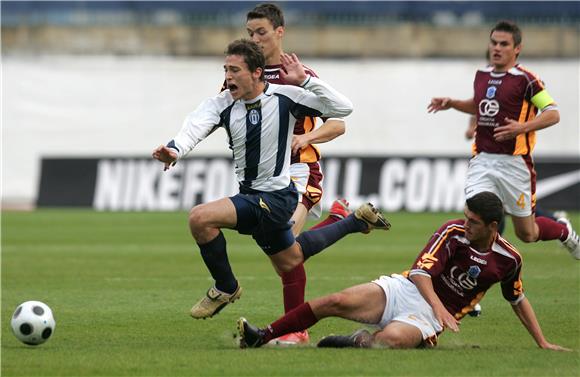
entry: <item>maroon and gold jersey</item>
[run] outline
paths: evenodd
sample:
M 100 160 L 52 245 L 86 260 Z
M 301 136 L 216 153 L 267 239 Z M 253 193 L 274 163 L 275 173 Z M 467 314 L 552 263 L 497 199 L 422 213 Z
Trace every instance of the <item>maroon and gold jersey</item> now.
M 417 258 L 410 271 L 404 273 L 408 276 L 419 274 L 430 276 L 436 293 L 448 311 L 458 319 L 462 318 L 466 314 L 482 299 L 486 291 L 495 283 L 500 282 L 503 297 L 510 302 L 515 304 L 524 298 L 521 277 L 522 258 L 515 248 L 499 235 L 495 239 L 488 251 L 481 252 L 470 247 L 470 243 L 465 237 L 464 220 L 459 219 L 445 223 L 431 238 L 426 246 Z
M 321 157 L 319 149 L 315 145 L 309 144 L 308 146 L 301 148 L 298 154 L 293 154 L 291 157 L 291 163 L 311 163 L 319 161 Z M 282 78 L 281 78 L 279 73 L 282 66 L 283 65 L 280 64 L 276 65 L 266 65 L 264 73 L 265 80 L 270 83 L 282 85 L 290 85 Z M 316 121 L 316 117 L 305 117 L 296 121 L 294 131 L 294 135 L 301 135 L 312 131 L 315 127 Z M 303 65 L 306 74 L 314 77 L 318 77 L 314 71 L 307 66 Z M 220 91 L 226 90 L 227 86 L 225 80 Z
M 536 136 L 535 132 L 522 133 L 514 139 L 499 142 L 494 139 L 494 131 L 496 127 L 505 125 L 505 117 L 521 123 L 534 119 L 538 111 L 554 102 L 545 89 L 543 83 L 538 76 L 518 64 L 506 72 L 493 72 L 493 65 L 477 71 L 474 82 L 474 101 L 478 109 L 476 114 L 477 124 L 475 141 L 473 145 L 473 154 L 482 152 L 513 155 L 530 155 L 536 143 Z

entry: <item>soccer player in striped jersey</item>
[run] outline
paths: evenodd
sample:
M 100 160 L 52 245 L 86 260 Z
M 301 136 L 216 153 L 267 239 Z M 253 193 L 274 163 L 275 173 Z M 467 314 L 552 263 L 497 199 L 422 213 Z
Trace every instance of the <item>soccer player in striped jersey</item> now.
M 328 317 L 338 317 L 376 326 L 378 331 L 371 333 L 366 330 L 360 330 L 349 336 L 327 336 L 318 343 L 318 347 L 355 347 L 366 348 L 376 346 L 399 348 L 434 347 L 445 327 L 454 332 L 459 332 L 460 320 L 470 311 L 492 285 L 500 283 L 502 295 L 510 304 L 516 315 L 540 348 L 555 350 L 570 350 L 546 341 L 531 305 L 525 296 L 521 279 L 522 257 L 514 247 L 497 233 L 497 227 L 503 215 L 503 204 L 497 196 L 490 192 L 481 192 L 467 199 L 464 211 L 464 219 L 448 221 L 438 229 L 418 256 L 410 270 L 403 273 L 380 277 L 372 282 L 348 288 L 340 292 L 306 302 L 264 328 L 258 328 L 252 325 L 244 318 L 237 320 L 241 347 L 259 347 L 265 344 L 272 338 L 282 334 L 307 328 Z
M 322 228 L 305 232 L 295 238 L 291 231 L 290 219 L 297 205 L 298 195 L 289 173 L 291 140 L 296 119 L 306 116 L 348 116 L 352 111 L 352 104 L 346 97 L 318 78 L 307 75 L 297 57 L 285 54 L 282 58 L 286 79 L 294 85 L 277 85 L 264 82 L 265 59 L 260 47 L 250 40 L 237 40 L 227 47 L 224 69 L 228 89 L 216 96 L 206 100 L 187 116 L 179 133 L 165 146 L 158 146 L 151 155 L 165 164 L 165 169 L 169 169 L 178 159 L 183 157 L 217 127 L 226 128 L 241 193 L 234 196 L 195 206 L 189 214 L 189 225 L 191 233 L 200 248 L 202 258 L 215 281 L 215 285 L 209 289 L 206 295 L 193 306 L 190 314 L 195 318 L 212 317 L 228 304 L 238 299 L 241 294 L 241 288 L 233 273 L 227 257 L 226 241 L 221 228 L 235 229 L 241 234 L 251 235 L 270 258 L 277 271 L 287 272 L 349 233 L 364 232 L 377 228 L 387 229 L 391 226 L 371 204 L 364 204 L 353 214 L 340 221 Z
M 474 84 L 474 96 L 466 100 L 459 100 L 446 97 L 433 98 L 428 107 L 428 112 L 436 112 L 453 108 L 476 116 L 477 124 L 473 149 L 474 156 L 470 162 L 467 174 L 465 192 L 467 199 L 481 191 L 493 191 L 502 199 L 507 213 L 511 215 L 516 234 L 523 242 L 531 242 L 551 240 L 560 240 L 575 259 L 580 259 L 580 238 L 567 219 L 563 218 L 556 221 L 547 217 L 535 216 L 536 196 L 536 175 L 532 156 L 532 152 L 536 142 L 536 131 L 552 126 L 559 122 L 559 112 L 556 104 L 546 89 L 539 77 L 516 62 L 521 51 L 522 34 L 518 26 L 510 21 L 499 21 L 491 31 L 489 45 L 490 65 L 476 73 Z
M 308 217 L 319 218 L 321 213 L 320 202 L 323 194 L 322 183 L 323 176 L 319 161 L 321 157 L 318 147 L 313 144 L 328 142 L 341 135 L 345 132 L 345 121 L 340 118 L 323 118 L 324 123 L 316 128 L 316 117 L 306 116 L 296 120 L 292 142 L 292 157 L 290 169 L 291 176 L 301 196 L 292 218 L 294 224 L 292 228 L 294 235 L 298 235 L 302 230 Z M 290 84 L 281 73 L 282 67 L 281 58 L 283 54 L 282 41 L 285 34 L 285 22 L 282 10 L 274 4 L 267 3 L 258 5 L 246 14 L 246 27 L 249 37 L 261 47 L 266 59 L 265 76 L 266 82 L 283 85 Z M 294 270 L 287 272 L 278 271 L 282 281 L 284 308 L 286 312 L 303 303 L 305 294 L 306 280 L 306 273 L 303 265 L 298 265 Z M 345 199 L 339 199 L 332 204 L 329 216 L 314 226 L 313 229 L 327 225 L 346 217 L 349 213 L 348 204 Z M 271 342 L 276 344 L 285 345 L 301 343 L 307 343 L 309 338 L 307 332 L 290 334 Z M 311 68 L 304 66 L 305 72 L 313 77 L 318 77 Z

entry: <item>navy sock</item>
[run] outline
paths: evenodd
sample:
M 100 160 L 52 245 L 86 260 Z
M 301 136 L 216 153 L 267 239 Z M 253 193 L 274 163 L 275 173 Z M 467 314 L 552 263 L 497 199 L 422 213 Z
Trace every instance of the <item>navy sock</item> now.
M 220 231 L 217 237 L 207 243 L 202 245 L 198 244 L 205 264 L 216 282 L 215 287 L 221 291 L 229 294 L 233 293 L 237 289 L 238 283 L 234 276 L 230 266 L 226 250 L 226 241 L 222 232 Z
M 304 257 L 305 262 L 310 257 L 320 252 L 348 234 L 364 231 L 368 228 L 367 224 L 363 221 L 358 219 L 352 214 L 344 219 L 323 227 L 301 233 L 295 240 L 300 244 Z

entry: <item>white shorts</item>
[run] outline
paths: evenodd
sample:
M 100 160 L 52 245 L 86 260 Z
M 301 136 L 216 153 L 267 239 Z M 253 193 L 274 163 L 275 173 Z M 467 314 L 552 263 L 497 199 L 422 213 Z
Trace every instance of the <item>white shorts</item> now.
M 299 194 L 299 202 L 303 202 L 303 197 L 307 192 L 308 188 L 316 190 L 318 188 L 310 186 L 309 181 L 311 178 L 311 169 L 309 165 L 305 163 L 294 163 L 290 165 L 290 174 L 291 178 L 294 183 Z M 319 197 L 318 201 L 310 207 L 308 214 L 310 218 L 320 218 L 322 211 Z M 321 195 L 321 189 L 320 192 Z
M 382 276 L 378 279 L 371 281 L 381 287 L 385 293 L 386 299 L 386 303 L 382 318 L 377 325 L 382 329 L 387 326 L 390 322 L 395 321 L 402 322 L 414 326 L 420 330 L 424 340 L 430 339 L 435 345 L 437 334 L 444 330 L 437 320 L 430 305 L 425 300 L 413 283 L 403 276 L 398 274 L 393 274 L 390 276 Z
M 522 156 L 514 155 L 480 153 L 470 160 L 467 175 L 465 189 L 465 195 L 466 199 L 471 197 L 480 192 L 487 191 L 495 193 L 502 201 L 506 212 L 511 215 L 518 217 L 526 217 L 531 215 L 535 206 L 535 173 L 532 166 L 528 165 Z

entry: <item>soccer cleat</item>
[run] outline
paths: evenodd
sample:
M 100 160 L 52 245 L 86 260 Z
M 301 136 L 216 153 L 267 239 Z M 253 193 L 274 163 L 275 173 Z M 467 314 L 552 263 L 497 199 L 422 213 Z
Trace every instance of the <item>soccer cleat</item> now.
M 243 289 L 238 285 L 236 291 L 231 294 L 220 291 L 214 287 L 212 287 L 207 291 L 206 295 L 193 306 L 191 310 L 191 317 L 198 319 L 204 319 L 218 314 L 224 307 L 240 298 Z
M 279 346 L 289 346 L 301 344 L 309 344 L 309 335 L 307 331 L 305 331 L 290 333 L 271 340 L 268 343 L 268 345 Z
M 370 203 L 364 203 L 354 212 L 354 216 L 358 219 L 364 221 L 368 227 L 366 231 L 363 231 L 363 233 L 369 233 L 372 229 L 377 229 L 390 230 L 391 225 L 381 213 Z
M 371 333 L 365 329 L 360 329 L 355 332 L 349 336 L 341 335 L 331 335 L 323 338 L 318 342 L 317 347 L 322 348 L 368 348 L 372 346 L 373 337 Z
M 260 347 L 265 344 L 264 337 L 265 336 L 264 331 L 248 323 L 244 317 L 240 317 L 237 323 L 238 332 L 240 337 L 240 348 L 256 348 Z
M 349 208 L 349 203 L 346 199 L 342 198 L 334 201 L 331 206 L 329 213 L 329 215 L 334 216 L 340 219 L 344 219 L 346 217 L 352 212 Z
M 561 241 L 563 245 L 567 248 L 573 258 L 580 260 L 580 238 L 576 232 L 572 228 L 570 221 L 566 218 L 560 218 L 556 221 L 563 224 L 567 227 L 568 231 L 568 236 L 565 241 Z

